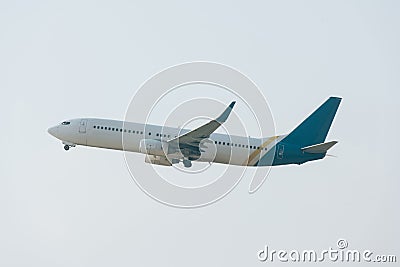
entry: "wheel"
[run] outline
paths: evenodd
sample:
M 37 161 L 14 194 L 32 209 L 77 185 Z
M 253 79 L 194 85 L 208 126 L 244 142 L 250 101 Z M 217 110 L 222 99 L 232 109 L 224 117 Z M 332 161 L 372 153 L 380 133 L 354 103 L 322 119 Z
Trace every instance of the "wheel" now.
M 172 159 L 171 162 L 172 164 L 176 164 L 180 162 L 180 160 L 178 159 Z
M 189 160 L 185 160 L 187 159 L 183 160 L 184 167 L 189 168 L 192 166 L 192 162 Z
M 70 145 L 64 145 L 64 149 L 67 151 L 68 151 L 70 147 L 68 146 Z

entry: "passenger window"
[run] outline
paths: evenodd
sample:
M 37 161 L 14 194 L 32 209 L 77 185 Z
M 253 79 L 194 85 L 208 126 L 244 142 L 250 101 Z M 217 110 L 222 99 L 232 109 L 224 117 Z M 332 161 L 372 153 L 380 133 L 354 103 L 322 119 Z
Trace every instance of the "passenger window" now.
M 229 144 L 231 143 L 227 143 L 227 146 L 231 145 Z
M 96 128 L 96 126 L 93 126 L 93 128 Z
M 136 134 L 139 134 L 139 131 L 136 131 Z
M 225 145 L 225 142 L 223 142 L 223 145 Z
M 148 135 L 151 135 L 151 132 L 149 132 Z
M 158 137 L 159 135 L 157 132 L 156 136 Z

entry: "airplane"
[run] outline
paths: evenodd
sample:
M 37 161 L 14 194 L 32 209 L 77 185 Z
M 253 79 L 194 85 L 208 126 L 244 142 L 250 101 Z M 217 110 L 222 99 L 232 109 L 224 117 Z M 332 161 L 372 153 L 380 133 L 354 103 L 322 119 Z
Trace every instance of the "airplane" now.
M 145 154 L 145 162 L 156 165 L 169 166 L 182 162 L 185 168 L 192 168 L 192 161 L 257 167 L 293 164 L 302 164 L 306 162 L 322 159 L 327 155 L 327 151 L 337 143 L 337 141 L 324 142 L 341 101 L 341 97 L 330 97 L 290 133 L 264 138 L 255 138 L 223 134 L 215 132 L 228 118 L 236 102 L 234 101 L 215 119 L 193 130 L 148 124 L 93 118 L 81 118 L 68 120 L 48 129 L 48 133 L 62 141 L 65 151 L 77 145 L 135 152 Z

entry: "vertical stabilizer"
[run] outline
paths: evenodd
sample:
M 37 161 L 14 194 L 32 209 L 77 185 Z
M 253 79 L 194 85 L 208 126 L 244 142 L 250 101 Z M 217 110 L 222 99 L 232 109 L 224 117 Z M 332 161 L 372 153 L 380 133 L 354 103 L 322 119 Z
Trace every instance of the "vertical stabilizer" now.
M 298 145 L 302 147 L 311 146 L 311 145 L 324 143 L 325 139 L 327 135 L 337 110 L 342 99 L 338 97 L 331 97 L 327 100 L 316 110 L 299 125 L 284 139 L 284 142 Z

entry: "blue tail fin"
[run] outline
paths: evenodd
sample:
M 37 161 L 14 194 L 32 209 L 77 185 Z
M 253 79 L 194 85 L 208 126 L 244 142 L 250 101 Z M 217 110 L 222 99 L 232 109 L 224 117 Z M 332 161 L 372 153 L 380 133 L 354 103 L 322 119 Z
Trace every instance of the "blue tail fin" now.
M 304 147 L 316 144 L 319 144 L 324 142 L 333 120 L 339 105 L 342 99 L 338 97 L 331 97 L 327 100 L 298 126 L 286 137 L 284 141 L 288 143 L 295 144 Z

